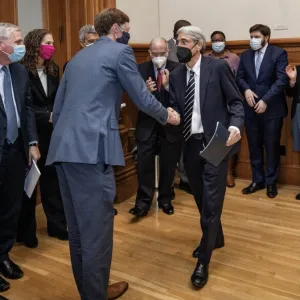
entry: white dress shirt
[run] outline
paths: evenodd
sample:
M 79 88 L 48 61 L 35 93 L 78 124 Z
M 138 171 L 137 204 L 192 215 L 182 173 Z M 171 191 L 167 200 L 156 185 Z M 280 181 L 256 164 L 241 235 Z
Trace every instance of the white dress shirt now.
M 41 69 L 37 69 L 37 72 L 39 76 L 41 82 L 45 93 L 47 97 L 48 94 L 47 93 L 47 75 L 48 74 L 44 73 L 44 68 L 39 68 Z
M 186 64 L 187 70 L 187 84 L 188 84 L 190 77 L 190 73 L 191 69 L 194 73 L 195 83 L 195 94 L 193 110 L 192 117 L 191 134 L 203 133 L 204 131 L 201 117 L 200 102 L 200 71 L 202 55 L 201 54 L 198 60 L 192 69 Z
M 5 108 L 4 88 L 4 71 L 2 69 L 3 66 L 0 63 L 0 95 L 1 95 L 4 107 Z M 12 95 L 15 109 L 16 113 L 18 128 L 20 128 L 20 119 L 17 108 L 15 99 L 14 92 L 12 84 L 11 85 Z M 10 74 L 9 67 L 10 66 L 6 66 L 8 67 L 9 74 Z M 11 79 L 11 84 L 12 82 L 12 77 Z
M 190 70 L 192 70 L 195 74 L 194 73 L 195 79 L 195 94 L 193 112 L 192 117 L 192 121 L 191 134 L 203 133 L 204 131 L 201 115 L 200 96 L 200 80 L 201 80 L 200 76 L 201 62 L 202 56 L 201 54 L 198 60 L 192 69 L 186 64 L 187 70 L 187 83 L 188 83 L 190 76 Z M 238 127 L 234 126 L 230 126 L 229 129 L 234 129 L 238 131 L 240 134 L 240 131 Z
M 268 43 L 266 43 L 266 45 L 262 48 L 256 51 L 255 52 L 254 63 L 256 66 L 256 63 L 259 52 L 261 53 L 261 62 L 262 62 L 266 51 L 268 46 Z

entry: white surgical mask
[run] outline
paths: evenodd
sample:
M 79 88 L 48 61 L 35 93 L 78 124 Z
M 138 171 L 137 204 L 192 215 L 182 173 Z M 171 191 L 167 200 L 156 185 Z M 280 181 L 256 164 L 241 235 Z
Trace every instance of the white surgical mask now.
M 212 48 L 215 53 L 221 53 L 225 48 L 225 42 L 213 42 L 212 44 Z
M 158 68 L 160 68 L 166 64 L 167 59 L 168 58 L 164 56 L 161 56 L 157 57 L 153 57 L 152 60 L 153 64 Z
M 262 42 L 261 38 L 251 38 L 250 41 L 250 46 L 252 49 L 252 50 L 256 51 L 262 48 Z

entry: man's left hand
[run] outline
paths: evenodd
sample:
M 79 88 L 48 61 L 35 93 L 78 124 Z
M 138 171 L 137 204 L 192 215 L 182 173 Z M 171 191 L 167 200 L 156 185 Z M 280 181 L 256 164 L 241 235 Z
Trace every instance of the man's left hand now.
M 241 139 L 241 136 L 240 131 L 236 128 L 232 128 L 232 127 L 228 129 L 230 133 L 230 135 L 226 143 L 227 148 L 228 147 L 236 143 Z
M 32 162 L 33 159 L 37 164 L 37 162 L 40 158 L 41 157 L 39 149 L 37 146 L 30 146 L 29 149 L 29 166 Z
M 261 114 L 265 112 L 267 108 L 267 104 L 262 100 L 261 100 L 259 101 L 258 101 L 256 105 L 254 107 L 255 111 L 257 114 Z

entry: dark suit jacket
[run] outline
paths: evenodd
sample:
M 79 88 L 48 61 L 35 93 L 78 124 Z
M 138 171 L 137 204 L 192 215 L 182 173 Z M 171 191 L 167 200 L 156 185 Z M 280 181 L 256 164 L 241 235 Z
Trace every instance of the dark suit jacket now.
M 201 116 L 206 142 L 209 142 L 213 135 L 218 121 L 223 124 L 227 129 L 230 126 L 237 126 L 242 134 L 244 119 L 243 99 L 236 84 L 231 70 L 227 62 L 208 57 L 202 56 L 200 70 L 200 100 Z M 173 71 L 170 76 L 170 98 L 171 106 L 180 114 L 182 122 L 184 121 L 185 91 L 187 84 L 187 70 L 186 66 L 182 64 Z M 234 152 L 238 151 L 238 147 L 234 147 Z
M 288 78 L 286 74 L 285 69 L 288 63 L 287 52 L 280 48 L 268 44 L 260 69 L 258 78 L 256 78 L 255 67 L 255 52 L 249 49 L 242 53 L 238 70 L 236 76 L 236 81 L 243 95 L 248 88 L 258 95 L 257 101 L 262 99 L 267 105 L 267 109 L 264 115 L 266 119 L 269 119 L 287 116 L 287 105 L 284 91 L 288 82 Z M 245 118 L 251 118 L 257 115 L 254 110 L 245 102 Z
M 56 94 L 59 84 L 59 75 L 55 76 L 47 75 L 47 96 L 45 92 L 38 74 L 29 72 L 29 76 L 31 85 L 32 97 L 32 101 L 35 112 L 36 118 L 37 129 L 39 140 L 40 148 L 42 153 L 46 155 L 49 145 L 52 131 L 53 127 L 49 121 L 52 110 L 53 112 L 53 107 Z M 57 72 L 59 71 L 57 66 Z
M 141 141 L 146 141 L 150 136 L 154 128 L 157 123 L 157 121 L 143 112 L 139 110 L 136 126 L 135 134 L 137 139 Z M 150 61 L 139 64 L 138 68 L 141 75 L 145 82 L 151 77 L 154 82 L 155 80 L 155 75 L 154 66 L 151 60 Z M 180 128 L 168 124 L 164 126 L 164 131 L 168 141 L 173 142 L 177 141 L 181 139 Z M 156 91 L 152 93 L 156 98 L 159 101 L 163 104 L 166 108 L 170 106 L 169 99 L 169 94 L 167 90 L 166 91 L 162 85 L 160 92 Z M 168 60 L 166 64 L 166 69 L 168 69 L 171 73 L 179 64 L 175 62 Z
M 294 87 L 293 88 L 289 87 L 286 89 L 286 93 L 289 97 L 293 97 L 292 107 L 291 112 L 291 118 L 293 118 L 295 114 L 296 110 L 296 107 L 299 102 L 300 104 L 300 66 L 297 66 L 297 74 L 296 83 Z
M 9 65 L 10 72 L 12 80 L 13 87 L 16 104 L 20 119 L 21 129 L 25 152 L 26 156 L 28 156 L 29 143 L 38 140 L 37 136 L 35 118 L 35 114 L 32 105 L 32 99 L 29 79 L 27 71 L 25 67 L 17 63 Z M 2 99 L 0 94 L 0 161 L 2 156 L 2 149 L 5 141 L 7 128 L 7 121 L 6 114 Z

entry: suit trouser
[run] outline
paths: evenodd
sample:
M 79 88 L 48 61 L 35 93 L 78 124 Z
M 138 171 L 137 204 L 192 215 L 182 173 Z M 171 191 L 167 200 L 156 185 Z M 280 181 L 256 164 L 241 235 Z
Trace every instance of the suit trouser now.
M 188 184 L 188 179 L 184 164 L 184 160 L 183 156 L 184 158 L 183 151 L 180 156 L 180 159 L 178 163 L 178 175 L 180 179 L 180 182 L 186 184 Z
M 281 132 L 283 124 L 283 117 L 273 119 L 265 120 L 263 114 L 261 115 L 257 115 L 251 119 L 245 118 L 245 127 L 247 136 L 250 155 L 250 159 L 252 172 L 252 181 L 259 184 L 276 184 L 279 173 L 280 165 L 280 144 Z M 264 146 L 266 151 L 266 173 L 264 169 Z
M 222 162 L 218 167 L 215 167 L 201 158 L 199 154 L 203 147 L 204 139 L 193 134 L 184 146 L 184 161 L 190 187 L 195 199 L 199 211 L 201 216 L 201 222 L 200 222 L 203 235 L 200 244 L 200 249 L 198 258 L 201 263 L 206 264 L 210 263 L 211 256 L 216 243 L 224 238 L 221 221 L 221 217 L 222 211 L 226 188 L 226 182 L 228 162 L 227 160 Z
M 14 243 L 16 237 L 20 213 L 21 209 L 24 186 L 26 163 L 22 138 L 20 136 L 13 145 L 9 145 L 5 142 L 2 152 L 2 157 L 0 163 L 0 262 L 8 258 L 8 254 Z
M 48 233 L 57 234 L 67 231 L 66 217 L 65 216 L 64 209 L 61 197 L 59 185 L 55 167 L 53 166 L 45 166 L 47 154 L 46 152 L 41 151 L 41 160 L 37 163 L 41 173 L 40 182 L 40 187 L 41 199 L 44 211 L 47 218 L 47 223 Z M 30 200 L 24 192 L 21 214 L 18 231 L 18 238 L 22 240 L 30 239 L 36 236 L 36 219 L 35 215 L 36 209 L 37 188 L 35 190 Z
M 146 141 L 136 141 L 137 147 L 137 163 L 138 189 L 136 199 L 136 206 L 148 209 L 151 205 L 155 191 L 155 155 L 159 152 L 159 175 L 158 200 L 162 205 L 166 204 L 170 204 L 173 197 L 173 189 L 172 187 L 176 169 L 176 165 L 178 161 L 181 149 L 182 141 L 177 141 L 173 143 L 169 142 L 164 133 L 160 125 L 156 126 L 151 135 Z M 157 147 L 159 143 L 160 147 Z
M 115 181 L 113 167 L 109 165 L 101 164 L 94 165 L 69 163 L 62 163 L 56 166 L 67 220 L 68 228 L 71 259 L 73 271 L 78 290 L 82 300 L 103 300 L 107 299 L 107 290 L 112 256 L 113 236 L 113 224 L 114 214 L 113 203 L 116 193 Z

